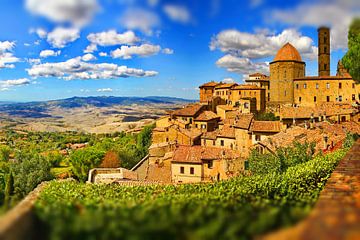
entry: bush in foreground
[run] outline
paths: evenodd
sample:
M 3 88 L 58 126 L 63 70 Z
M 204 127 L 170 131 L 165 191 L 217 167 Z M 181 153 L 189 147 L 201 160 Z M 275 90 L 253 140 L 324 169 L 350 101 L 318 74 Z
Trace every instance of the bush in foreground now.
M 318 156 L 307 162 L 292 166 L 282 173 L 276 172 L 263 175 L 256 175 L 248 177 L 240 177 L 221 182 L 209 184 L 161 185 L 129 187 L 114 185 L 92 185 L 73 182 L 51 182 L 41 194 L 36 204 L 36 213 L 49 232 L 50 239 L 223 239 L 247 239 L 274 229 L 292 224 L 305 216 L 309 211 L 317 199 L 320 192 L 339 160 L 344 157 L 346 150 L 340 150 L 325 156 Z

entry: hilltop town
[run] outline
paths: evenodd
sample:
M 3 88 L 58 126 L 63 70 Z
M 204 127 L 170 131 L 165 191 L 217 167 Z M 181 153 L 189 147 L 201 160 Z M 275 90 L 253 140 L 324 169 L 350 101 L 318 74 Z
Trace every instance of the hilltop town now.
M 274 153 L 277 148 L 290 145 L 294 142 L 307 143 L 315 142 L 315 151 L 330 152 L 340 147 L 347 133 L 360 133 L 359 116 L 360 88 L 339 61 L 336 76 L 330 76 L 330 29 L 322 26 L 318 31 L 318 76 L 305 76 L 305 63 L 298 51 L 291 43 L 286 43 L 277 53 L 270 65 L 270 77 L 260 73 L 250 74 L 245 84 L 214 82 L 207 82 L 200 86 L 200 101 L 186 106 L 158 119 L 152 135 L 152 144 L 149 149 L 149 154 L 132 169 L 135 173 L 122 169 L 120 176 L 128 175 L 130 180 L 150 182 L 175 183 L 209 182 L 227 179 L 246 172 L 248 165 L 247 159 L 253 150 L 262 153 Z M 96 175 L 96 171 L 89 175 L 89 181 L 101 182 L 110 177 L 103 170 Z

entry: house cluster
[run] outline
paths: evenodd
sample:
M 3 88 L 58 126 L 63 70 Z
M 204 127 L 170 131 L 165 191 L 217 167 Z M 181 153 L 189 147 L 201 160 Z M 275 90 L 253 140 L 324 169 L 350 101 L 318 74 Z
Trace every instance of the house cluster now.
M 316 142 L 316 151 L 330 151 L 340 145 L 345 138 L 347 131 L 360 133 L 358 103 L 360 99 L 360 87 L 351 77 L 339 61 L 336 76 L 330 76 L 330 29 L 322 27 L 318 29 L 319 54 L 318 63 L 319 72 L 318 76 L 305 76 L 305 64 L 296 48 L 289 43 L 285 44 L 278 52 L 270 65 L 270 77 L 260 73 L 251 74 L 244 84 L 216 82 L 212 81 L 200 86 L 200 101 L 173 111 L 156 121 L 156 126 L 153 131 L 152 142 L 148 156 L 132 169 L 137 175 L 138 180 L 172 183 L 206 182 L 227 179 L 247 170 L 247 158 L 253 149 L 263 153 L 267 152 L 274 153 L 277 147 L 286 146 L 295 141 L 306 142 Z M 278 118 L 274 121 L 262 120 L 264 115 L 269 114 Z

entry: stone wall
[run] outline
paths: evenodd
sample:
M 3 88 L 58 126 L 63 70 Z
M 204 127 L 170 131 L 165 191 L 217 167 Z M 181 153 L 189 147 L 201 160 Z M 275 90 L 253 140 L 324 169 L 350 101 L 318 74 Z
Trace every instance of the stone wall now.
M 46 232 L 44 228 L 40 224 L 33 211 L 34 204 L 40 193 L 47 183 L 42 183 L 35 189 L 30 193 L 18 204 L 4 215 L 0 217 L 0 240 L 24 240 L 22 239 L 30 240 L 35 239 L 37 240 L 46 239 Z

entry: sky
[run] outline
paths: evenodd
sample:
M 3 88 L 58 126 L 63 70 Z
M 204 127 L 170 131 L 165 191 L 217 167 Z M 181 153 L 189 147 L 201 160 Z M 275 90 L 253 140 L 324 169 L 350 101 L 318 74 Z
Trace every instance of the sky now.
M 59 99 L 77 96 L 168 96 L 194 99 L 198 99 L 198 86 L 209 81 L 218 81 L 242 83 L 249 74 L 256 72 L 269 73 L 269 64 L 276 53 L 288 41 L 297 48 L 306 64 L 306 75 L 317 75 L 317 28 L 322 25 L 331 27 L 331 73 L 336 75 L 336 66 L 339 59 L 346 53 L 348 28 L 353 18 L 360 15 L 360 0 L 313 0 L 309 1 L 255 0 L 187 0 L 177 1 L 155 0 L 1 0 L 0 17 L 0 101 L 37 101 Z

